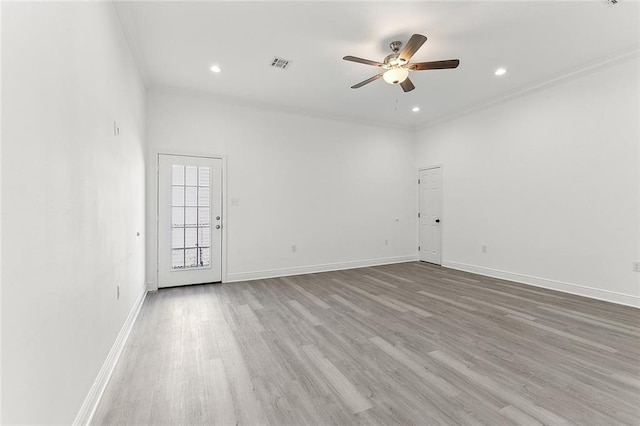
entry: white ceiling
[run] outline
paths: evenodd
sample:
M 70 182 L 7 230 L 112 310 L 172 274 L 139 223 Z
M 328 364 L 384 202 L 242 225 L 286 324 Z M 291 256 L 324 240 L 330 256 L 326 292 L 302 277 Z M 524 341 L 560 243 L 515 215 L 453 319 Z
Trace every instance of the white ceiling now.
M 470 109 L 601 62 L 637 51 L 640 47 L 640 2 L 624 0 L 612 7 L 603 0 L 562 2 L 548 1 L 526 2 L 519 1 L 363 2 L 244 2 L 117 2 L 117 8 L 128 39 L 148 86 L 167 86 L 209 93 L 227 99 L 312 114 L 393 125 L 415 127 Z M 461 59 L 458 69 L 414 72 L 410 76 L 417 89 L 408 93 L 379 80 L 356 90 L 349 87 L 376 74 L 378 68 L 342 60 L 342 56 L 349 55 L 380 61 L 389 53 L 388 42 L 395 40 L 405 41 L 414 33 L 424 34 L 429 38 L 412 61 Z M 275 55 L 293 61 L 288 71 L 268 66 Z M 494 77 L 494 70 L 501 66 L 509 70 L 504 77 Z M 214 75 L 209 69 L 212 64 L 219 64 L 223 71 Z M 410 112 L 413 105 L 422 108 L 419 113 Z

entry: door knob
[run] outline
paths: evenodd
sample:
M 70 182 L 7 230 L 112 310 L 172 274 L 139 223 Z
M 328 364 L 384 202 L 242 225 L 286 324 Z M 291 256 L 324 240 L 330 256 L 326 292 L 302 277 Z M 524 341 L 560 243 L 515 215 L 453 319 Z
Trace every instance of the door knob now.
M 216 225 L 216 229 L 220 229 L 222 227 L 220 225 Z
M 440 219 L 436 219 L 435 221 L 436 223 L 440 223 Z
M 216 220 L 220 220 L 221 219 L 220 216 L 216 216 Z

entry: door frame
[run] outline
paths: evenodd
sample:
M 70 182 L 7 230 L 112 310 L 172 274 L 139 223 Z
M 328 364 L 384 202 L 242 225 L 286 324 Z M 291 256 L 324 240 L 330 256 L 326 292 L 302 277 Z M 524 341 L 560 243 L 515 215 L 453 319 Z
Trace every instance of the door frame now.
M 207 154 L 201 155 L 192 153 L 184 154 L 174 152 L 158 151 L 155 154 L 155 242 L 155 291 L 159 286 L 158 280 L 160 263 L 159 242 L 159 190 L 160 155 L 201 158 L 205 158 L 221 160 L 222 171 L 221 184 L 221 205 L 222 217 L 221 224 L 222 228 L 221 243 L 221 283 L 227 283 L 227 225 L 227 199 L 226 195 L 227 191 L 226 185 L 227 179 L 227 164 L 225 155 L 215 155 Z
M 440 168 L 441 172 L 441 185 L 440 189 L 442 197 L 441 201 L 441 216 L 445 217 L 444 208 L 444 164 L 433 164 L 433 165 L 418 167 L 416 180 L 417 208 L 418 213 L 421 213 L 420 208 L 421 208 L 420 201 L 420 185 L 417 183 L 420 178 L 420 172 L 432 169 Z M 444 223 L 446 222 L 441 221 L 440 226 L 440 246 L 439 250 L 440 256 L 440 261 L 439 266 L 443 266 L 444 230 Z M 419 219 L 416 213 L 416 218 L 418 218 L 417 226 L 418 246 L 420 246 L 420 217 Z M 418 261 L 420 261 L 420 252 L 418 249 L 417 256 Z

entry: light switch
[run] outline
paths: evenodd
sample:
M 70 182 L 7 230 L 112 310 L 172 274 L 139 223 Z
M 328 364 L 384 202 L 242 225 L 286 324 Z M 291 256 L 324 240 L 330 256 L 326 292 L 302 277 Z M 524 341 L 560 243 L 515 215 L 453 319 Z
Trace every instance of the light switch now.
M 230 205 L 233 206 L 239 206 L 239 202 L 240 202 L 239 198 L 235 197 L 231 197 L 233 198 L 230 198 Z

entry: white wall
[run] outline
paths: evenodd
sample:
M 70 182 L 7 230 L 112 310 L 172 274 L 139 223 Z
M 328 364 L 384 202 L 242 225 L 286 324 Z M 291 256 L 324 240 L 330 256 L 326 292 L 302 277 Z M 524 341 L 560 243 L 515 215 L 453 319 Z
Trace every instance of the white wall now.
M 411 259 L 415 259 L 417 246 L 415 214 L 416 210 L 413 132 L 404 131 L 249 107 L 207 97 L 167 90 L 151 90 L 147 99 L 149 164 L 157 163 L 157 153 L 171 153 L 227 156 L 226 200 L 239 197 L 239 206 L 228 206 L 226 225 L 228 239 L 227 276 L 229 281 Z M 147 178 L 148 232 L 149 237 L 147 275 L 151 288 L 157 285 L 155 247 L 155 169 L 150 165 Z M 292 244 L 297 245 L 297 252 L 292 254 Z
M 445 265 L 632 305 L 640 306 L 640 274 L 632 272 L 632 261 L 640 261 L 639 155 L 639 69 L 637 56 L 495 106 L 418 132 L 417 166 L 444 164 L 443 261 Z M 481 253 L 481 245 L 489 246 L 486 254 Z
M 144 236 L 136 237 L 136 230 L 144 231 L 144 129 L 144 89 L 132 60 L 111 2 L 3 2 L 2 25 L 2 230 L 2 388 L 3 424 L 68 424 L 73 421 L 132 307 L 144 291 Z M 113 138 L 113 120 L 119 121 L 121 136 Z M 116 301 L 116 285 L 121 289 L 121 298 Z
M 2 237 L 2 163 L 2 90 L 2 68 L 0 65 L 0 322 L 2 318 L 2 243 L 1 245 Z M 2 388 L 1 377 L 3 376 L 2 369 L 2 338 L 1 321 L 0 324 L 0 424 L 3 418 L 2 413 L 2 403 L 3 399 L 2 394 Z M 1 51 L 2 47 L 2 31 L 0 26 L 0 62 L 2 57 Z M 0 25 L 2 21 L 2 11 L 3 7 L 2 2 L 0 2 Z

